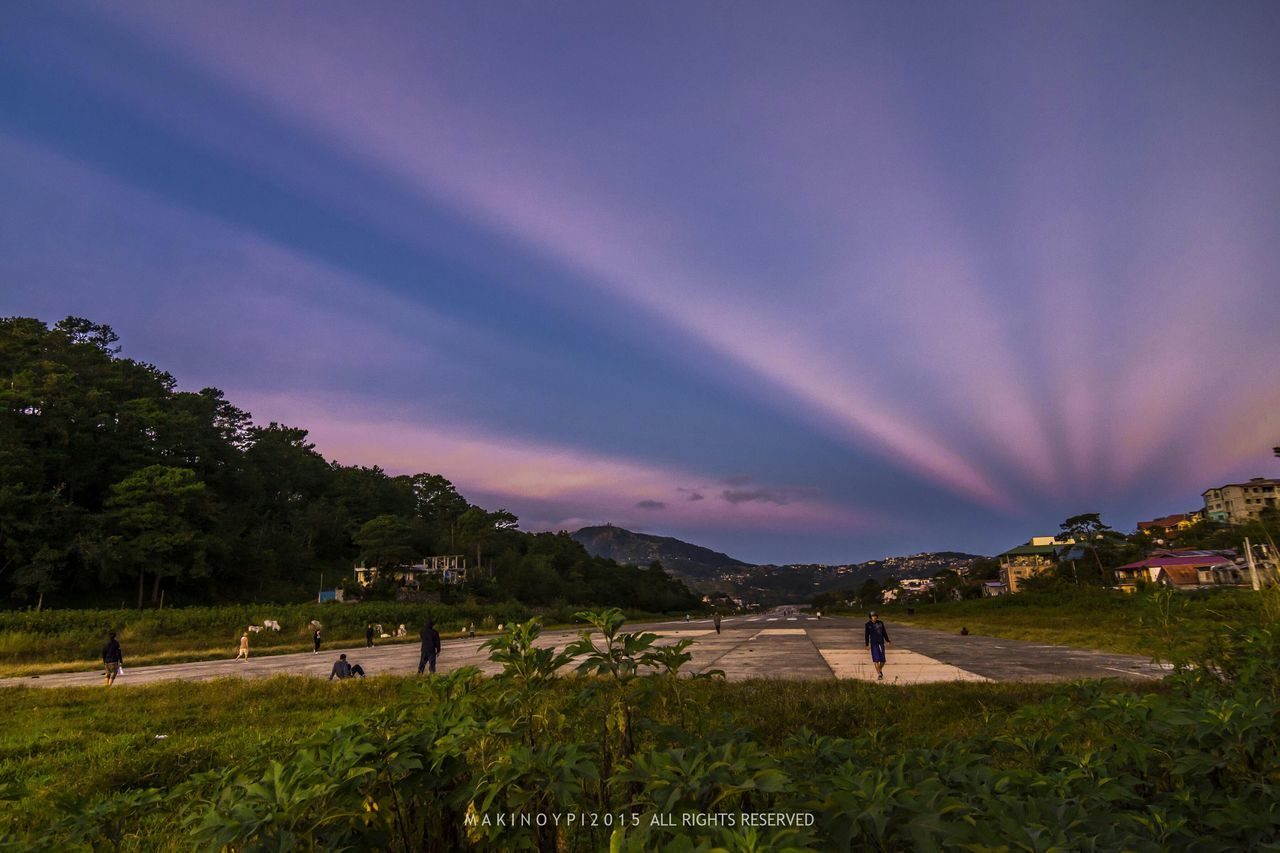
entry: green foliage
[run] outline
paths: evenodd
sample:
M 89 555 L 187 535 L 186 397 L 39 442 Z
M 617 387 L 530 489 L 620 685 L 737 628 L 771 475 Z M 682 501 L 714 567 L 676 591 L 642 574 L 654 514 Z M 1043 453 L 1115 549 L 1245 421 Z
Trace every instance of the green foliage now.
M 360 558 L 365 566 L 390 569 L 411 563 L 418 554 L 414 546 L 414 531 L 409 521 L 394 515 L 381 515 L 363 524 L 354 537 L 355 544 L 360 548 Z
M 256 426 L 216 389 L 180 392 L 172 375 L 120 356 L 111 328 L 71 317 L 52 327 L 30 318 L 0 318 L 0 359 L 9 375 L 0 393 L 0 599 L 62 607 L 77 603 L 97 607 L 146 597 L 145 580 L 152 580 L 150 600 L 184 605 L 222 601 L 295 601 L 313 596 L 322 575 L 332 583 L 348 576 L 357 557 L 375 565 L 400 565 L 433 553 L 474 556 L 467 594 L 495 602 L 515 596 L 528 605 L 545 606 L 561 599 L 577 606 L 615 604 L 657 612 L 691 608 L 697 603 L 684 585 L 661 570 L 647 571 L 592 557 L 567 535 L 523 533 L 514 514 L 472 506 L 443 475 L 428 473 L 391 477 L 380 469 L 337 465 L 317 453 L 305 430 L 279 424 Z
M 270 716 L 235 756 L 211 755 L 144 772 L 139 754 L 150 748 L 137 739 L 124 754 L 133 764 L 128 776 L 80 778 L 100 761 L 77 749 L 71 784 L 27 774 L 0 792 L 13 806 L 0 834 L 2 849 L 455 850 L 1026 850 L 1273 849 L 1280 826 L 1280 624 L 1224 632 L 1216 651 L 1153 690 L 1141 692 L 1100 681 L 1059 687 L 958 684 L 886 689 L 864 684 L 688 681 L 704 712 L 679 725 L 660 700 L 662 691 L 638 687 L 664 679 L 641 674 L 658 650 L 624 631 L 615 612 L 584 614 L 600 633 L 576 661 L 533 654 L 537 625 L 524 626 L 489 646 L 504 672 L 486 680 L 473 670 L 429 680 L 374 679 L 349 686 L 287 677 L 266 682 L 170 685 L 135 690 L 130 700 L 144 707 L 163 697 L 174 713 L 188 713 L 200 690 L 235 702 L 230 711 L 210 710 L 208 716 L 239 728 L 246 700 L 269 695 L 284 715 L 345 703 L 355 715 L 318 727 L 301 717 L 294 731 L 320 731 L 288 746 L 270 732 Z M 608 755 L 581 735 L 611 712 L 617 697 L 601 685 L 634 686 L 635 713 L 653 724 L 637 727 L 635 753 Z M 14 690 L 12 708 L 38 703 L 78 714 L 102 708 L 92 739 L 111 737 L 115 692 Z M 534 747 L 511 699 L 512 689 L 529 691 L 564 714 L 544 719 L 541 742 Z M 18 762 L 14 745 L 2 740 L 5 768 L 47 768 L 49 759 Z M 586 663 L 593 678 L 561 677 L 552 664 Z M 1006 706 L 957 720 L 978 696 Z M 30 714 L 7 709 L 6 733 L 32 725 Z M 395 710 L 357 711 L 368 700 L 395 706 Z M 39 785 L 59 792 L 31 802 Z M 608 825 L 576 818 L 610 816 Z M 684 648 L 669 657 L 679 668 Z

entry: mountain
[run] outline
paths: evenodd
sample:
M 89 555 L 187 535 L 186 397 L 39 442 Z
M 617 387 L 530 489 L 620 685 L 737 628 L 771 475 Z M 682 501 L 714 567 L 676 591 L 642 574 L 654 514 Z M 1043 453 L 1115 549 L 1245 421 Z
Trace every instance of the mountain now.
M 656 559 L 697 593 L 723 593 L 744 601 L 767 605 L 808 601 L 815 595 L 837 589 L 855 588 L 868 579 L 889 582 L 911 578 L 926 578 L 948 569 L 964 572 L 979 556 L 951 551 L 922 553 L 841 565 L 795 564 L 778 566 L 749 564 L 722 553 L 673 538 L 636 533 L 619 527 L 608 525 L 582 528 L 570 535 L 592 555 L 612 559 L 624 564 L 646 565 Z
M 676 575 L 695 580 L 713 579 L 723 571 L 734 571 L 752 567 L 752 565 L 716 551 L 673 538 L 637 533 L 610 525 L 583 528 L 571 534 L 572 538 L 584 546 L 592 556 L 609 558 L 624 564 L 645 566 L 656 560 L 661 562 L 666 569 Z

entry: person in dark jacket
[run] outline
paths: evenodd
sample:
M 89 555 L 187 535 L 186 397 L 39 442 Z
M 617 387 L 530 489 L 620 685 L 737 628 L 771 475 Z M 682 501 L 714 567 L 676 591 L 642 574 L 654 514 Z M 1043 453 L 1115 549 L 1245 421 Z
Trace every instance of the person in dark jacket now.
M 338 660 L 334 662 L 329 679 L 339 678 L 340 680 L 357 676 L 363 678 L 366 674 L 360 664 L 349 662 L 345 653 L 340 655 Z
M 864 630 L 865 645 L 870 649 L 872 660 L 878 675 L 878 680 L 883 680 L 883 667 L 886 659 L 885 646 L 889 641 L 886 625 L 879 620 L 877 611 L 871 611 L 869 615 L 870 619 L 865 623 Z
M 441 648 L 440 634 L 433 628 L 433 619 L 428 619 L 421 633 L 421 651 L 418 674 L 422 674 L 428 666 L 430 673 L 435 674 L 437 656 Z
M 313 646 L 314 644 L 313 654 L 318 654 L 321 644 L 321 632 L 319 628 L 315 628 L 313 631 Z
M 113 631 L 109 633 L 107 642 L 103 645 L 102 654 L 105 678 L 104 684 L 108 686 L 112 684 L 122 668 L 123 658 L 121 648 L 116 633 Z
M 714 614 L 713 621 L 716 634 L 721 634 L 721 627 L 722 619 L 721 614 L 717 612 Z
M 372 648 L 374 644 L 374 630 L 372 625 L 370 622 L 366 627 L 365 635 L 367 648 Z

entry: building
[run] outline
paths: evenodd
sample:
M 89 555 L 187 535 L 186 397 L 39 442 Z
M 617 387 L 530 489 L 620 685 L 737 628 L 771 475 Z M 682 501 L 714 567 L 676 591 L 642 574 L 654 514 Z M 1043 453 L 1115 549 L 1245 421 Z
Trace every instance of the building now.
M 1000 563 L 1000 580 L 1009 593 L 1016 593 L 1025 580 L 1055 566 L 1063 559 L 1072 559 L 1077 549 L 1072 548 L 1074 540 L 1060 540 L 1053 536 L 1034 537 L 1027 543 L 1008 550 L 998 556 Z
M 388 570 L 397 585 L 402 588 L 418 590 L 427 580 L 448 585 L 457 585 L 466 583 L 466 557 L 459 555 L 425 557 L 421 562 Z M 366 567 L 362 565 L 355 567 L 355 576 L 357 584 L 361 587 L 368 587 L 377 581 L 380 570 L 376 567 Z
M 1221 552 L 1182 550 L 1164 550 L 1153 552 L 1145 559 L 1115 568 L 1116 583 L 1119 588 L 1131 592 L 1144 584 L 1156 584 L 1186 588 L 1239 585 L 1241 580 L 1232 555 Z
M 1162 535 L 1168 533 L 1175 533 L 1189 528 L 1204 518 L 1204 512 L 1199 510 L 1188 513 L 1182 513 L 1165 516 L 1148 521 L 1142 521 L 1138 522 L 1137 528 L 1140 533 L 1147 534 Z
M 982 583 L 982 593 L 983 597 L 998 597 L 1010 593 L 1007 587 L 1002 581 L 987 581 Z
M 1202 493 L 1205 505 L 1204 514 L 1211 520 L 1230 523 L 1239 523 L 1256 518 L 1266 509 L 1280 509 L 1280 480 L 1259 477 L 1250 479 L 1247 483 L 1231 484 L 1209 489 Z

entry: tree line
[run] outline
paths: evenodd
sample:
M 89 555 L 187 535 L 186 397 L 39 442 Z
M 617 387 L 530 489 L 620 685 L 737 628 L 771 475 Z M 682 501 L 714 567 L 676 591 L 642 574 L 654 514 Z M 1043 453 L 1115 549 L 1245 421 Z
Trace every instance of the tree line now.
M 401 565 L 430 554 L 464 554 L 486 567 L 468 587 L 468 595 L 497 600 L 515 599 L 527 604 L 619 604 L 654 611 L 684 609 L 697 604 L 690 592 L 659 565 L 638 569 L 591 556 L 565 533 L 523 533 L 513 513 L 474 506 L 441 474 L 391 475 L 377 467 L 347 466 L 325 459 L 308 440 L 307 430 L 280 424 L 259 425 L 215 388 L 180 391 L 173 376 L 157 367 L 121 356 L 116 333 L 108 326 L 72 316 L 51 326 L 35 318 L 0 318 L 0 593 L 18 605 L 56 598 L 78 604 L 114 604 L 126 597 L 140 606 L 167 596 L 189 603 L 240 600 L 289 600 L 313 593 L 320 578 L 350 578 L 357 559 L 379 567 Z

